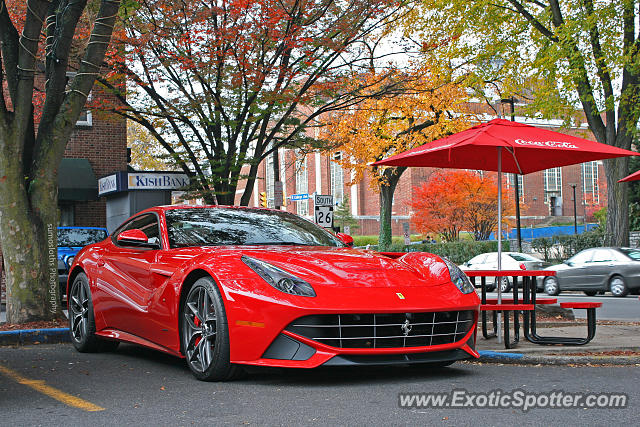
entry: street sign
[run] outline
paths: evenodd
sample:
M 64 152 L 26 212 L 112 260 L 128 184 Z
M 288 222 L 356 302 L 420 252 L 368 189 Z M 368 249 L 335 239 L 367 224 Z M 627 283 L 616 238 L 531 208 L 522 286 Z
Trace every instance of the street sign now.
M 316 207 L 321 206 L 334 206 L 333 200 L 333 196 L 331 195 L 320 195 L 316 194 L 314 200 L 314 204 Z
M 333 228 L 333 206 L 319 206 L 315 205 L 315 222 L 320 226 L 326 228 Z
M 302 193 L 298 194 L 293 194 L 290 196 L 290 200 L 293 201 L 297 201 L 306 200 L 310 198 L 309 194 L 305 193 Z

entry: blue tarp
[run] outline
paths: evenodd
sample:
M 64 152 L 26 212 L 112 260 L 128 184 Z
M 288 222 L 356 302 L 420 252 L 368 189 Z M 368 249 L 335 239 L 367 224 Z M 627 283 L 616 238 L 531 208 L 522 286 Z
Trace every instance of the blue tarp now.
M 552 226 L 536 228 L 521 228 L 521 236 L 523 240 L 530 240 L 541 237 L 551 237 L 557 235 L 569 235 L 574 234 L 574 225 L 567 225 L 565 226 Z M 503 232 L 506 239 L 517 239 L 517 231 L 514 227 L 508 234 Z M 586 230 L 588 231 L 596 228 L 599 224 L 586 224 Z M 585 232 L 585 225 L 578 225 L 578 234 Z M 489 240 L 495 240 L 495 233 L 491 233 Z

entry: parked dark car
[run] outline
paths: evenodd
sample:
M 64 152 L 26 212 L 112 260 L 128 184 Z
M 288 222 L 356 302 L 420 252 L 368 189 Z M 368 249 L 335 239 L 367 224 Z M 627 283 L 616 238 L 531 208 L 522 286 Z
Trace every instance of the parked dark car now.
M 75 255 L 84 247 L 90 244 L 96 243 L 101 241 L 108 237 L 108 232 L 106 228 L 90 227 L 64 226 L 66 227 L 58 227 L 57 234 L 57 244 L 58 272 L 60 288 L 60 293 L 62 300 L 66 292 L 66 288 L 69 269 L 73 262 Z
M 599 292 L 609 291 L 615 296 L 621 297 L 626 296 L 629 292 L 636 293 L 640 290 L 640 250 L 631 248 L 609 247 L 585 249 L 561 264 L 551 266 L 546 269 L 557 271 L 556 276 L 546 277 L 543 282 L 544 291 L 549 295 L 557 295 L 560 291 L 573 290 L 581 291 L 590 296 L 595 295 Z

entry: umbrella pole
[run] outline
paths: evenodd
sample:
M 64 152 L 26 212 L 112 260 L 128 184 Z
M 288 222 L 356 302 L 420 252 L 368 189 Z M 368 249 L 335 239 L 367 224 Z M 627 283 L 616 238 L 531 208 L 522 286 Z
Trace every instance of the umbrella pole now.
M 501 151 L 502 147 L 497 147 L 498 151 L 498 231 L 497 235 L 498 249 L 498 263 L 497 261 L 498 271 L 501 271 L 501 264 L 502 246 L 501 242 L 502 232 L 502 188 L 501 184 L 502 176 L 502 164 Z M 501 317 L 502 312 L 498 310 L 497 319 L 498 343 L 502 343 L 502 337 L 500 333 L 502 320 Z M 502 304 L 502 293 L 501 289 L 502 277 L 497 277 L 498 299 L 498 304 Z

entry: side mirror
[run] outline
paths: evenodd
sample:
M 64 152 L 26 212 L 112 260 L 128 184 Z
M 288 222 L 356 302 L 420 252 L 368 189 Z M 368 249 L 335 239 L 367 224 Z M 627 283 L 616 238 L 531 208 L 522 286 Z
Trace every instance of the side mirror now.
M 144 247 L 153 248 L 158 248 L 157 244 L 153 243 L 149 243 L 146 234 L 142 231 L 138 229 L 129 229 L 131 230 L 126 230 L 117 235 L 117 241 L 119 245 L 126 246 Z
M 354 241 L 353 237 L 347 234 L 338 232 L 336 235 L 339 239 L 349 247 L 353 247 L 354 243 Z

